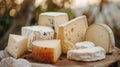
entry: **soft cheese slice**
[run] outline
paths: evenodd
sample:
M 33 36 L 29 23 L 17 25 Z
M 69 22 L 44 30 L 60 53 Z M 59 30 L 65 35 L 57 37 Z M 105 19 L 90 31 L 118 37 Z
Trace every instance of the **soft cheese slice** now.
M 24 36 L 27 36 L 29 39 L 29 47 L 31 50 L 32 45 L 32 41 L 39 40 L 50 40 L 54 38 L 54 30 L 52 28 L 44 26 L 24 26 L 26 27 L 22 27 L 22 31 L 21 32 L 23 33 L 20 33 Z
M 78 49 L 82 49 L 91 47 L 95 47 L 95 44 L 92 42 L 88 41 L 84 41 L 82 42 L 77 42 L 75 45 L 76 48 Z
M 59 25 L 59 31 L 57 37 L 59 39 L 61 39 L 62 45 L 62 49 L 63 53 L 65 53 L 66 54 L 68 50 L 73 49 L 75 49 L 75 43 L 80 42 L 84 40 L 86 29 L 87 31 L 88 26 L 86 18 L 86 16 L 81 16 L 79 17 L 78 17 L 68 22 L 61 25 Z
M 53 63 L 57 61 L 61 54 L 61 45 L 60 40 L 44 40 L 40 41 L 34 41 L 33 43 L 32 50 L 32 54 L 33 56 L 36 60 L 45 62 L 49 63 Z
M 86 38 L 84 39 L 88 41 L 92 41 L 92 42 L 96 44 L 94 45 L 100 46 L 104 48 L 107 54 L 112 53 L 112 52 L 114 48 L 115 43 L 114 36 L 111 29 L 106 25 L 104 24 L 92 24 L 88 29 L 86 33 Z
M 7 48 L 7 50 L 9 53 L 9 55 L 10 53 L 13 57 L 18 58 L 25 53 L 28 49 L 28 38 L 27 37 L 18 35 L 10 34 L 9 37 Z
M 39 19 L 38 24 L 41 25 L 48 26 L 52 27 L 55 31 L 55 33 L 58 33 L 58 27 L 59 25 L 64 23 L 68 21 L 69 20 L 68 17 L 67 13 L 59 12 L 44 12 L 46 13 L 42 13 L 39 15 Z
M 105 59 L 106 55 L 104 48 L 98 46 L 96 47 L 91 47 L 83 49 L 69 50 L 67 54 L 67 58 L 72 60 L 81 61 L 95 61 Z

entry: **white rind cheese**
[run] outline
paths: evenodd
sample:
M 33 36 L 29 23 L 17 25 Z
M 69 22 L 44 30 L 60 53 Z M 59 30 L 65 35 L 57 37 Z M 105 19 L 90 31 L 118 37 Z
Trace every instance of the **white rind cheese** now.
M 100 46 L 104 48 L 107 54 L 112 53 L 114 49 L 115 45 L 115 41 L 114 36 L 111 29 L 105 24 L 92 24 L 87 30 L 85 39 L 86 41 L 90 41 L 94 43 L 95 45 Z
M 22 36 L 27 36 L 29 39 L 29 47 L 31 50 L 32 45 L 32 41 L 39 40 L 50 40 L 54 38 L 54 30 L 52 28 L 44 26 L 25 26 L 27 27 L 22 27 L 22 34 L 21 32 Z
M 83 49 L 71 50 L 68 51 L 67 56 L 68 59 L 79 61 L 95 61 L 105 59 L 106 55 L 104 48 L 97 46 L 99 47 L 91 47 Z
M 84 41 L 85 34 L 88 27 L 87 20 L 86 21 L 86 16 L 82 16 L 78 17 L 66 23 L 59 25 L 59 31 L 57 37 L 59 39 L 61 39 L 62 46 L 62 50 L 64 54 L 66 54 L 68 50 L 75 49 L 75 43 L 79 42 Z
M 41 27 L 41 24 L 43 26 L 47 26 L 52 27 L 55 31 L 55 33 L 58 33 L 58 27 L 59 25 L 64 23 L 68 21 L 69 20 L 68 17 L 67 13 L 59 12 L 44 12 L 46 13 L 42 13 L 39 15 L 39 19 L 38 23 Z
M 106 28 L 108 32 L 110 35 L 110 43 L 111 45 L 109 50 L 111 50 L 108 52 L 112 53 L 114 51 L 115 45 L 115 40 L 114 35 L 111 29 L 108 25 L 104 24 L 99 24 Z
M 87 41 L 82 41 L 84 42 L 79 42 L 75 44 L 76 49 L 82 49 L 92 47 L 96 46 L 95 45 L 93 42 Z
M 28 49 L 28 38 L 27 37 L 18 35 L 10 34 L 9 37 L 7 48 L 7 52 L 11 55 L 16 58 L 18 58 L 25 53 Z
M 8 58 L 3 58 L 0 63 L 0 67 L 32 67 L 31 62 L 30 64 L 27 60 L 23 59 L 16 59 L 12 57 L 6 57 Z
M 28 61 L 24 59 L 16 59 L 14 63 L 13 62 L 13 67 L 32 67 L 31 63 Z
M 41 13 L 40 15 L 53 16 L 57 16 L 66 15 L 67 17 L 67 13 L 59 12 L 44 12 L 46 13 Z

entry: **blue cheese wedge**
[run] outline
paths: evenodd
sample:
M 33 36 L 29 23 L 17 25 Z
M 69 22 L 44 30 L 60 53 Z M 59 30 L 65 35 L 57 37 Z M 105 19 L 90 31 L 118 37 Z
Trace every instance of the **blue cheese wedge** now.
M 27 36 L 29 39 L 29 47 L 31 50 L 32 45 L 32 41 L 39 40 L 50 40 L 54 38 L 54 30 L 52 28 L 44 26 L 25 26 L 24 28 L 23 26 L 21 32 L 22 36 Z
M 64 23 L 68 21 L 69 20 L 68 17 L 67 13 L 59 12 L 44 12 L 46 13 L 42 13 L 39 15 L 39 19 L 38 23 L 41 27 L 41 25 L 44 26 L 48 26 L 54 29 L 56 34 L 57 32 L 58 34 L 58 27 L 59 25 Z

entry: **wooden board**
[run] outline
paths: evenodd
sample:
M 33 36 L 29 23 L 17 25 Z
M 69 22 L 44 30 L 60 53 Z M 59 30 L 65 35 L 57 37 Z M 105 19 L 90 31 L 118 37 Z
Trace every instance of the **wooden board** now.
M 74 61 L 66 59 L 66 55 L 62 55 L 58 61 L 56 63 L 52 64 L 47 64 L 40 62 L 37 61 L 32 58 L 32 54 L 30 53 L 28 53 L 22 57 L 24 58 L 31 62 L 32 63 L 32 67 L 56 67 L 54 66 L 61 67 L 108 67 L 114 63 L 119 61 L 120 57 L 119 51 L 120 51 L 118 48 L 116 49 L 115 50 L 111 55 L 106 55 L 106 58 L 104 60 L 93 62 L 84 62 Z

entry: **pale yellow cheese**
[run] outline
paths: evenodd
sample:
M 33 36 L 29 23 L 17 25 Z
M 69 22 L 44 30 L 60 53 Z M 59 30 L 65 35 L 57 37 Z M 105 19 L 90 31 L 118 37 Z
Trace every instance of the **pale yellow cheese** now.
M 86 33 L 86 37 L 85 40 L 88 41 L 92 41 L 92 42 L 96 44 L 94 45 L 100 46 L 104 48 L 107 54 L 112 53 L 115 46 L 115 42 L 114 37 L 112 30 L 109 28 L 110 27 L 104 24 L 92 24 L 88 29 Z
M 33 43 L 31 44 L 33 44 L 32 48 L 32 52 L 33 58 L 34 58 L 39 61 L 42 61 L 48 63 L 53 63 L 57 61 L 61 54 L 61 45 L 60 40 L 43 40 L 41 41 L 33 41 Z
M 86 16 L 81 16 L 79 17 L 78 17 L 66 23 L 59 25 L 59 29 L 57 37 L 59 39 L 61 39 L 62 48 L 62 52 L 66 54 L 68 50 L 75 49 L 75 43 L 80 42 L 84 40 L 86 29 L 87 31 L 88 26 L 86 18 Z
M 68 17 L 67 13 L 59 12 L 44 12 L 46 13 L 42 13 L 39 15 L 39 19 L 38 23 L 41 27 L 41 24 L 43 26 L 47 26 L 52 27 L 55 31 L 55 33 L 58 33 L 58 27 L 59 25 L 64 23 L 68 21 L 69 20 Z
M 10 34 L 9 37 L 7 48 L 7 53 L 8 51 L 10 55 L 11 54 L 13 57 L 18 58 L 25 53 L 28 49 L 28 38 L 27 37 L 18 35 Z

